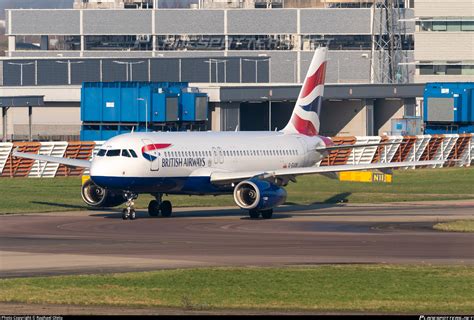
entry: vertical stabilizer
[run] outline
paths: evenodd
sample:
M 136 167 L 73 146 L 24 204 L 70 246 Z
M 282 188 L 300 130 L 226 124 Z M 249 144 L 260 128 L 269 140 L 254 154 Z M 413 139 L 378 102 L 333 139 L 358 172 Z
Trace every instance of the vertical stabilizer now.
M 327 48 L 323 47 L 319 47 L 315 52 L 308 71 L 303 85 L 300 92 L 291 117 L 289 122 L 282 131 L 282 132 L 290 134 L 301 134 L 309 136 L 314 136 L 319 134 L 320 124 L 319 118 L 323 96 L 327 60 Z

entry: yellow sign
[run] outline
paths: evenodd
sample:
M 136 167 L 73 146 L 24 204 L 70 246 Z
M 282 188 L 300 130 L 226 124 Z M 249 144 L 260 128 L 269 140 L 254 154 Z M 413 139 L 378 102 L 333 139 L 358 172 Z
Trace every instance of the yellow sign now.
M 367 182 L 373 182 L 392 183 L 392 174 L 385 174 L 381 172 L 358 171 L 348 171 L 344 172 L 339 172 L 339 181 L 346 181 Z
M 86 175 L 83 175 L 82 178 L 82 185 L 84 185 L 89 179 L 90 181 L 90 176 Z

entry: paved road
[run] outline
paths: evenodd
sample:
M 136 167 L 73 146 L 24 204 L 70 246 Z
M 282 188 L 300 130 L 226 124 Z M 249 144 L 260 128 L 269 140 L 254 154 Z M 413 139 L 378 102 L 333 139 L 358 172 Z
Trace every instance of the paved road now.
M 252 220 L 246 217 L 243 211 L 231 208 L 178 209 L 173 218 L 149 218 L 145 211 L 140 211 L 136 221 L 122 221 L 119 211 L 94 211 L 0 216 L 0 276 L 5 277 L 98 272 L 147 270 L 161 268 L 192 267 L 200 266 L 283 265 L 331 263 L 413 263 L 474 264 L 474 234 L 432 231 L 432 225 L 439 221 L 458 219 L 474 218 L 474 201 L 456 202 L 388 204 L 378 205 L 335 205 L 289 206 L 277 209 L 273 220 Z

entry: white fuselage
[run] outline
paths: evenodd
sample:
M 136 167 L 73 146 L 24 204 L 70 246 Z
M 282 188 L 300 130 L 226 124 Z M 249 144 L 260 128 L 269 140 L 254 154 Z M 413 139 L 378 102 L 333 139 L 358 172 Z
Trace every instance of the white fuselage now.
M 295 134 L 284 134 L 280 132 L 154 132 L 152 133 L 133 133 L 117 136 L 105 142 L 102 147 L 105 151 L 100 152 L 93 160 L 91 168 L 91 177 L 97 184 L 106 188 L 145 192 L 187 193 L 191 194 L 220 193 L 215 187 L 201 185 L 208 182 L 212 172 L 221 171 L 225 172 L 252 171 L 264 171 L 298 167 L 307 167 L 315 165 L 325 155 L 315 151 L 319 147 L 325 147 L 324 140 L 317 136 L 312 137 Z M 127 149 L 129 157 L 122 152 Z M 202 188 L 198 188 L 199 183 Z

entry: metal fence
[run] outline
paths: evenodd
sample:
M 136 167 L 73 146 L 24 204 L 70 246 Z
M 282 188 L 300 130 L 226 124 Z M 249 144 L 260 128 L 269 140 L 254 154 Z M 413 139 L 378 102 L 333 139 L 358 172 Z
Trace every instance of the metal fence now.
M 392 136 L 372 136 L 338 137 L 333 138 L 334 144 L 363 144 L 385 142 L 393 143 L 392 145 L 334 150 L 327 157 L 316 165 L 320 166 L 351 164 L 365 164 L 379 162 L 384 163 L 435 160 L 443 160 L 445 165 L 434 165 L 430 167 L 467 167 L 474 164 L 474 134 L 448 134 L 444 135 Z M 11 153 L 16 147 L 20 151 L 52 156 L 79 159 L 93 159 L 104 141 L 94 141 L 92 142 L 28 142 L 0 143 L 0 177 L 16 177 L 49 178 L 64 176 L 73 176 L 88 175 L 87 169 L 71 168 L 57 164 L 12 157 Z

